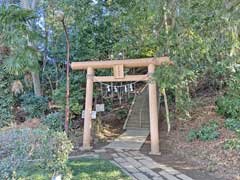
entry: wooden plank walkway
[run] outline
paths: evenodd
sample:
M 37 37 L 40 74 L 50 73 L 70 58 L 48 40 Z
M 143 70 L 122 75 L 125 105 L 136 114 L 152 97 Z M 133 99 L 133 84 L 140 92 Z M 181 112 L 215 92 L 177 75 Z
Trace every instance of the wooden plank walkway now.
M 140 150 L 140 149 L 146 140 L 149 134 L 149 130 L 147 129 L 130 129 L 126 131 L 116 139 L 112 142 L 106 146 L 105 147 L 105 148 L 116 149 L 136 150 Z

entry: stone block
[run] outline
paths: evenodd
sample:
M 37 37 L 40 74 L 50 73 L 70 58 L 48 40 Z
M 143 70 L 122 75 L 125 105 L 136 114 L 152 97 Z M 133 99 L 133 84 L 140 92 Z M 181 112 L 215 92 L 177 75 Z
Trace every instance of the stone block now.
M 159 174 L 168 180 L 180 180 L 178 178 L 173 175 L 169 174 L 165 171 L 160 171 Z
M 157 177 L 153 177 L 153 180 L 165 180 L 161 177 L 159 176 Z
M 126 158 L 125 159 L 125 160 L 132 164 L 134 167 L 138 167 L 137 168 L 142 166 L 142 164 L 133 158 L 132 157 L 128 157 Z
M 139 169 L 139 170 L 146 174 L 150 176 L 157 177 L 159 176 L 157 173 L 146 167 L 142 167 L 140 168 Z
M 182 180 L 194 180 L 188 176 L 183 174 L 180 174 L 176 176 Z
M 121 166 L 127 170 L 128 172 L 135 173 L 139 172 L 140 171 L 128 162 L 123 162 L 125 163 L 120 163 L 120 167 Z
M 180 172 L 172 168 L 173 167 L 163 166 L 159 165 L 159 167 L 168 173 L 174 175 L 180 174 Z
M 147 177 L 147 176 L 142 173 L 135 173 L 133 174 L 137 179 L 142 180 L 151 180 L 151 179 Z
M 115 161 L 119 163 L 122 163 L 127 161 L 123 158 L 119 157 L 120 158 L 114 158 L 114 162 Z
M 157 163 L 152 160 L 147 159 L 143 159 L 138 161 L 140 162 L 144 165 L 143 166 L 149 167 L 147 168 L 153 169 L 158 168 L 158 163 Z

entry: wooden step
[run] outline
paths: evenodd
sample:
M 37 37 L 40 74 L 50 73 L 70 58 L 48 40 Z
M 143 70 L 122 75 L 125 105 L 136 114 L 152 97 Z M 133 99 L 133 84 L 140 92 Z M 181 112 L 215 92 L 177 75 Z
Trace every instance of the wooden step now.
M 150 124 L 140 124 L 142 125 L 135 123 L 130 123 L 132 124 L 127 124 L 127 126 L 150 126 Z
M 137 96 L 136 99 L 134 106 L 132 107 L 132 111 L 127 123 L 126 127 L 127 129 L 132 128 L 130 129 L 137 128 L 145 128 L 149 129 L 150 125 L 149 107 L 148 89 L 146 89 L 142 94 Z
M 150 126 L 128 126 L 126 127 L 127 129 L 132 128 L 148 128 L 149 130 Z

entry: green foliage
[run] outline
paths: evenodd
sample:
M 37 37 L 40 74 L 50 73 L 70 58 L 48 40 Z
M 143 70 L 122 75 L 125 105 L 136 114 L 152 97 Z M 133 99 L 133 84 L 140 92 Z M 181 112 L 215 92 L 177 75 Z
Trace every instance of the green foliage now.
M 17 26 L 21 27 L 21 29 L 26 30 L 24 25 L 23 27 L 22 24 L 17 24 L 20 22 L 22 22 L 30 20 L 36 18 L 36 17 L 31 10 L 22 9 L 16 5 L 13 5 L 13 4 L 9 6 L 1 6 L 0 15 L 0 20 L 3 24 L 7 24 L 12 23 Z
M 155 78 L 157 82 L 159 87 L 164 88 L 174 88 L 178 82 L 179 74 L 180 69 L 173 65 L 163 65 L 158 68 L 157 69 L 155 73 Z
M 240 150 L 240 138 L 233 138 L 235 139 L 230 139 L 225 142 L 224 144 L 224 148 L 226 149 L 235 150 L 233 149 L 237 150 Z
M 121 119 L 119 120 L 126 118 L 128 113 L 128 109 L 121 109 L 116 112 L 117 118 L 117 119 Z
M 214 126 L 205 126 L 201 128 L 198 133 L 199 139 L 203 141 L 212 140 L 217 139 L 219 137 L 219 133 Z
M 128 177 L 117 167 L 107 160 L 91 158 L 81 158 L 77 160 L 72 160 L 68 161 L 67 165 L 72 172 L 72 176 L 71 180 L 104 180 L 108 179 L 115 180 L 130 180 L 130 177 Z M 22 180 L 44 180 L 51 179 L 51 174 L 47 174 L 42 172 L 38 167 L 33 167 L 27 170 L 29 175 L 27 178 L 21 179 Z M 63 180 L 67 180 L 65 176 L 64 175 Z
M 219 97 L 216 102 L 217 108 L 217 112 L 222 115 L 223 115 L 228 118 L 238 119 L 240 116 L 240 84 L 240 71 L 239 68 L 235 74 L 234 74 L 229 82 L 227 91 L 223 97 Z
M 2 43 L 6 46 L 11 48 L 11 53 L 4 62 L 4 66 L 5 70 L 12 74 L 17 75 L 23 73 L 27 71 L 36 71 L 39 67 L 38 60 L 40 59 L 39 52 L 29 43 L 31 40 L 33 45 L 37 39 L 38 41 L 38 34 L 36 31 L 32 31 L 28 23 L 36 18 L 35 14 L 32 11 L 23 9 L 15 5 L 11 5 L 9 6 L 1 6 L 0 11 L 0 21 L 2 25 L 1 33 L 2 37 Z
M 227 118 L 229 119 L 226 119 L 224 123 L 226 128 L 230 130 L 235 131 L 240 130 L 240 119 L 233 119 Z
M 183 67 L 179 67 L 175 65 L 163 65 L 158 68 L 154 75 L 155 78 L 160 89 L 164 89 L 165 88 L 170 92 L 171 92 L 174 98 L 170 103 L 175 103 L 176 111 L 179 119 L 188 119 L 190 116 L 188 111 L 190 110 L 192 103 L 190 98 L 189 89 L 189 84 L 196 80 L 196 76 L 192 70 L 189 70 Z
M 239 111 L 240 103 L 240 99 L 238 98 L 233 97 L 228 95 L 223 96 L 225 97 L 221 97 L 216 101 L 217 107 L 217 112 L 222 115 L 223 115 L 228 118 L 238 118 L 240 114 L 240 109 Z
M 72 144 L 68 139 L 66 134 L 64 133 L 50 131 L 46 129 L 20 129 L 16 130 L 12 128 L 11 130 L 5 131 L 0 132 L 0 139 L 1 143 L 0 150 L 0 159 L 1 157 L 0 166 L 0 179 L 17 179 L 24 178 L 29 176 L 28 171 L 30 168 L 37 166 L 41 169 L 43 174 L 49 173 L 53 175 L 59 174 L 59 173 L 64 175 L 68 171 L 66 164 L 69 154 L 72 149 Z
M 11 83 L 13 80 L 13 78 L 3 71 L 1 64 L 0 67 L 0 128 L 10 125 L 10 123 L 12 123 L 14 119 L 14 116 L 12 110 L 14 104 L 14 100 L 13 95 L 11 92 Z
M 84 97 L 84 89 L 80 87 L 80 80 L 82 80 L 79 76 L 72 74 L 71 78 L 70 79 L 70 110 L 73 115 L 80 115 L 81 112 L 83 107 Z M 66 94 L 66 83 L 64 79 L 60 84 L 58 89 L 54 90 L 52 98 L 59 107 L 60 105 L 61 110 L 64 110 L 65 108 L 66 100 L 65 96 L 66 98 L 65 92 Z M 82 83 L 83 85 L 85 84 L 83 83 Z
M 236 138 L 227 140 L 224 145 L 224 148 L 234 150 L 232 149 L 240 150 L 240 118 L 239 120 L 240 114 L 240 84 L 240 72 L 239 67 L 235 69 L 233 68 L 235 73 L 234 73 L 229 82 L 227 91 L 224 95 L 223 97 L 219 97 L 216 102 L 217 108 L 217 112 L 222 115 L 223 115 L 227 118 L 225 121 L 225 127 L 228 129 L 236 132 L 238 137 Z
M 57 131 L 61 131 L 63 130 L 64 114 L 60 112 L 53 112 L 55 113 L 48 114 L 43 120 L 43 124 L 49 127 L 49 129 L 51 129 Z
M 56 16 L 54 12 L 55 11 L 60 9 L 64 12 L 66 25 L 69 27 L 69 33 L 71 44 L 71 53 L 73 56 L 73 61 L 92 60 L 106 59 L 109 55 L 112 50 L 114 43 L 118 40 L 119 36 L 119 29 L 116 29 L 115 25 L 112 20 L 116 18 L 112 13 L 119 11 L 112 6 L 108 6 L 107 2 L 103 1 L 99 1 L 95 3 L 91 3 L 91 1 L 87 0 L 79 1 L 75 0 L 71 1 L 53 0 L 48 1 L 42 1 L 41 5 L 45 10 L 46 18 L 46 26 L 51 29 L 55 32 L 48 35 L 52 42 L 49 42 L 48 47 L 50 51 L 50 55 L 57 61 L 64 61 L 65 50 L 64 49 L 65 40 L 63 36 L 62 29 L 60 22 L 56 21 Z
M 72 168 L 72 169 L 74 173 L 75 171 L 73 180 L 85 179 L 89 179 L 90 180 L 92 179 L 103 180 L 109 179 L 114 180 L 120 180 L 118 179 L 125 180 L 130 180 L 130 178 L 125 175 L 120 169 L 108 161 L 108 160 L 87 158 L 83 158 L 83 159 L 73 161 L 69 163 Z
M 202 125 L 200 129 L 198 130 L 190 130 L 189 134 L 188 135 L 188 140 L 191 141 L 198 139 L 202 141 L 206 141 L 213 140 L 218 138 L 220 134 L 217 129 L 218 129 L 219 125 L 217 121 L 211 121 L 207 123 Z
M 191 129 L 188 134 L 188 140 L 192 142 L 193 141 L 197 139 L 198 139 L 198 131 L 193 129 Z
M 26 93 L 28 94 L 24 94 L 20 97 L 21 101 L 21 106 L 28 115 L 29 118 L 38 118 L 43 117 L 48 108 L 48 99 L 47 97 L 39 96 L 35 96 L 35 95 L 31 93 Z

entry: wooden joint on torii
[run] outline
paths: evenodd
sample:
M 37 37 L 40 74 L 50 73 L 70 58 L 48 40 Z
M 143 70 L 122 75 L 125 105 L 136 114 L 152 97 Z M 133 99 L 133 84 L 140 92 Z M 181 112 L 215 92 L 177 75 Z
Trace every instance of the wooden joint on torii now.
M 150 124 L 151 146 L 151 154 L 159 154 L 159 140 L 158 123 L 157 100 L 157 88 L 155 80 L 152 77 L 155 71 L 155 67 L 164 64 L 173 64 L 168 57 L 159 57 L 157 58 L 152 58 L 132 59 L 122 60 L 100 61 L 74 62 L 70 64 L 73 70 L 87 70 L 86 96 L 85 105 L 84 129 L 83 140 L 83 149 L 87 150 L 91 148 L 91 125 L 92 127 L 91 118 L 92 109 L 93 89 L 93 82 L 113 82 L 136 81 L 149 81 L 149 104 Z M 141 75 L 124 75 L 124 68 L 135 68 L 137 67 L 148 67 L 148 73 Z M 94 76 L 94 69 L 113 69 L 113 76 Z

